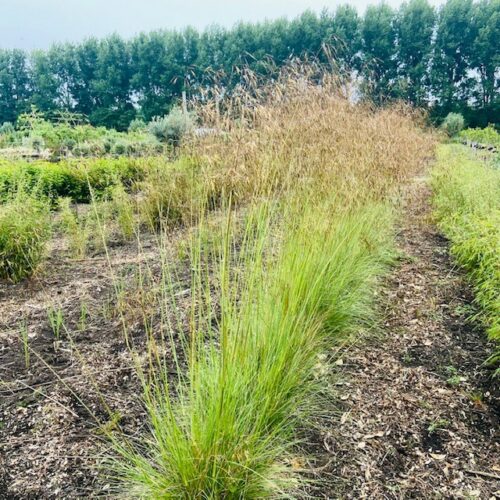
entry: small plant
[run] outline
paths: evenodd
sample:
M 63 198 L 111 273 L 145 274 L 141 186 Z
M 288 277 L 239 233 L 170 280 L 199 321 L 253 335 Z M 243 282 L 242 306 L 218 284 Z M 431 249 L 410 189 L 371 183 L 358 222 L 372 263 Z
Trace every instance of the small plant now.
M 453 375 L 447 379 L 446 382 L 449 385 L 454 387 L 460 385 L 463 381 L 467 380 L 465 378 L 459 375 Z
M 77 145 L 74 147 L 73 152 L 76 156 L 83 157 L 87 157 L 91 155 L 91 148 L 89 144 L 85 142 Z
M 480 408 L 484 407 L 484 395 L 480 392 L 472 392 L 468 394 L 468 395 L 471 401 L 475 406 Z
M 25 142 L 25 145 L 32 148 L 33 149 L 37 152 L 40 152 L 45 146 L 45 142 L 42 136 L 29 136 Z
M 111 412 L 109 415 L 109 420 L 101 425 L 101 426 L 97 428 L 96 433 L 102 435 L 109 436 L 113 432 L 119 429 L 119 424 L 123 417 L 119 412 Z
M 139 132 L 143 131 L 147 129 L 147 124 L 141 118 L 137 118 L 133 120 L 132 120 L 128 128 L 128 132 L 130 133 Z
M 464 127 L 465 123 L 464 119 L 462 115 L 458 113 L 449 113 L 444 120 L 441 126 L 446 133 L 449 137 L 453 137 L 460 133 L 460 132 Z
M 112 198 L 112 210 L 116 218 L 121 234 L 126 240 L 130 240 L 134 236 L 136 227 L 135 220 L 134 205 L 133 205 L 131 196 L 127 194 L 122 184 L 119 184 L 114 187 L 111 194 Z
M 15 131 L 14 125 L 12 123 L 8 122 L 4 122 L 0 127 L 0 135 L 4 135 L 13 134 Z
M 73 151 L 77 144 L 75 140 L 71 138 L 65 138 L 62 142 L 62 147 L 68 151 Z
M 450 421 L 441 418 L 436 420 L 435 420 L 429 424 L 428 429 L 429 434 L 432 434 L 439 430 L 448 428 L 450 425 Z
M 64 322 L 62 309 L 59 307 L 55 308 L 51 306 L 48 310 L 48 320 L 56 341 L 60 341 L 61 333 L 63 326 Z
M 112 150 L 113 154 L 118 155 L 124 155 L 127 153 L 128 149 L 128 143 L 124 141 L 117 141 L 113 146 Z
M 89 237 L 87 229 L 82 224 L 77 214 L 71 207 L 71 198 L 60 198 L 58 202 L 59 204 L 59 208 L 60 226 L 69 239 L 69 247 L 71 254 L 77 258 L 82 258 L 86 255 L 87 244 Z
M 80 314 L 78 322 L 78 328 L 80 332 L 82 332 L 86 330 L 88 318 L 88 309 L 86 303 L 82 302 L 80 308 Z

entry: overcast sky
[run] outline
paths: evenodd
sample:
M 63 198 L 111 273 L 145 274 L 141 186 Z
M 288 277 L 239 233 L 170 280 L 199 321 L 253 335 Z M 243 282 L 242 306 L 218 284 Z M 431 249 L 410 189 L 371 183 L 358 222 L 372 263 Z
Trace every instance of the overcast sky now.
M 307 9 L 318 11 L 325 7 L 332 9 L 346 0 L 0 0 L 0 48 L 21 48 L 25 49 L 46 48 L 55 42 L 71 41 L 76 42 L 91 36 L 101 37 L 116 32 L 126 37 L 130 37 L 139 32 L 163 28 L 182 28 L 189 25 L 199 28 L 203 28 L 214 23 L 230 27 L 239 20 L 252 21 L 277 18 L 282 16 L 294 17 Z M 372 0 L 349 0 L 362 13 L 368 3 L 377 3 Z M 389 0 L 386 2 L 396 7 L 402 0 Z M 438 4 L 442 0 L 430 0 L 434 5 Z

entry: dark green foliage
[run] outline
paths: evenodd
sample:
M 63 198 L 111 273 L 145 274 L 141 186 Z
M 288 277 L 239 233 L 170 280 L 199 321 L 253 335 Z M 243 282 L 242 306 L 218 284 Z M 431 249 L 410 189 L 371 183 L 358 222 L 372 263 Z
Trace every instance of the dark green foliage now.
M 363 44 L 363 71 L 365 78 L 366 90 L 377 102 L 381 102 L 391 96 L 393 83 L 396 73 L 396 64 L 394 59 L 396 48 L 395 44 L 396 36 L 394 29 L 393 22 L 395 14 L 391 7 L 384 3 L 377 6 L 369 6 L 366 11 L 361 29 Z
M 281 19 L 253 24 L 240 22 L 231 29 L 213 26 L 200 33 L 191 27 L 181 31 L 158 31 L 139 35 L 127 42 L 115 34 L 102 40 L 90 39 L 78 45 L 67 44 L 57 45 L 46 51 L 36 51 L 30 55 L 18 50 L 0 50 L 0 122 L 13 122 L 33 104 L 43 111 L 71 110 L 88 116 L 92 124 L 124 131 L 138 115 L 148 123 L 154 116 L 164 116 L 176 105 L 183 91 L 193 96 L 202 85 L 210 84 L 216 74 L 219 84 L 229 92 L 241 82 L 241 67 L 246 66 L 259 74 L 270 77 L 292 57 L 313 56 L 324 62 L 331 54 L 339 68 L 348 71 L 357 70 L 361 77 L 361 97 L 381 102 L 398 97 L 418 106 L 428 106 L 433 117 L 440 121 L 450 112 L 462 112 L 469 126 L 485 126 L 489 123 L 500 123 L 500 81 L 498 77 L 500 66 L 500 0 L 449 0 L 436 10 L 425 0 L 410 0 L 395 11 L 385 3 L 369 7 L 361 18 L 354 8 L 344 5 L 333 12 L 325 10 L 320 14 L 308 11 L 293 20 Z
M 417 105 L 425 104 L 427 98 L 426 94 L 429 85 L 428 66 L 431 59 L 431 42 L 435 21 L 435 10 L 426 0 L 410 0 L 410 3 L 403 3 L 396 17 L 395 24 L 395 29 L 397 40 L 397 82 L 395 91 L 397 95 Z

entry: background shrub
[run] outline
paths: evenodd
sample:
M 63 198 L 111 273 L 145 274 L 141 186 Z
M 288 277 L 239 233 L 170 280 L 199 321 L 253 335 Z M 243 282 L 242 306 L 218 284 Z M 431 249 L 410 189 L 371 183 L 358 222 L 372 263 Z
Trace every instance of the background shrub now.
M 0 162 L 0 200 L 6 200 L 20 189 L 29 193 L 49 200 L 53 204 L 61 197 L 68 197 L 74 202 L 89 202 L 93 195 L 97 198 L 107 197 L 109 189 L 118 184 L 123 184 L 126 189 L 130 189 L 134 183 L 144 179 L 146 170 L 148 169 L 147 162 L 136 159 L 124 157 L 120 158 L 103 158 L 89 159 L 84 161 L 68 160 L 55 163 L 40 161 L 29 163 L 21 161 Z
M 180 108 L 174 108 L 167 116 L 161 117 L 156 117 L 149 123 L 148 128 L 149 132 L 156 137 L 159 141 L 169 143 L 173 145 L 178 145 L 186 133 L 190 132 L 194 127 L 193 115 L 184 113 Z
M 4 122 L 0 127 L 0 135 L 4 135 L 11 134 L 15 132 L 15 129 L 12 123 L 8 122 Z
M 463 139 L 479 143 L 485 145 L 500 148 L 500 135 L 497 131 L 493 126 L 489 126 L 483 129 L 479 128 L 471 128 L 464 130 L 460 132 L 460 137 Z
M 87 182 L 81 172 L 64 163 L 37 162 L 33 163 L 17 162 L 5 162 L 0 168 L 0 200 L 7 200 L 20 190 L 42 198 L 48 198 L 53 203 L 57 198 L 67 196 L 76 201 L 87 201 L 89 197 L 89 190 Z
M 132 120 L 128 128 L 128 132 L 132 132 L 132 133 L 146 130 L 147 128 L 147 124 L 142 119 L 138 118 L 137 118 L 133 120 Z
M 457 135 L 464 127 L 465 123 L 464 119 L 462 115 L 458 113 L 449 113 L 445 118 L 442 124 L 442 128 L 446 133 L 449 137 L 453 137 Z

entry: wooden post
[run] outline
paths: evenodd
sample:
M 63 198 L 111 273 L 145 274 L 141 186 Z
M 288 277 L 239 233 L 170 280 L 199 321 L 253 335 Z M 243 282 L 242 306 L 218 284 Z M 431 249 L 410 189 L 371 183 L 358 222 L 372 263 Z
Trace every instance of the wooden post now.
M 184 115 L 187 116 L 187 102 L 186 91 L 182 91 L 182 107 Z

